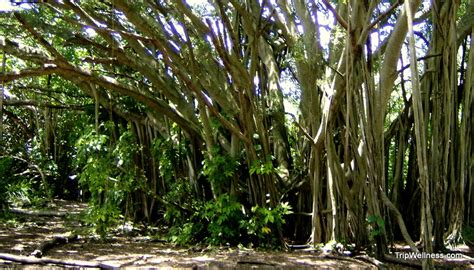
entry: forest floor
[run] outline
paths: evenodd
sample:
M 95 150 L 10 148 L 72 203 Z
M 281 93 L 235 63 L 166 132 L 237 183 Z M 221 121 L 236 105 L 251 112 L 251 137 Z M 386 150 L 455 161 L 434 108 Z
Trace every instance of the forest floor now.
M 44 210 L 40 213 L 47 215 L 38 215 L 40 212 L 20 210 L 4 221 L 0 223 L 0 255 L 11 256 L 33 262 L 51 262 L 60 261 L 65 262 L 94 263 L 101 267 L 128 267 L 168 269 L 294 269 L 335 268 L 357 268 L 374 269 L 378 268 L 374 263 L 367 260 L 317 252 L 303 251 L 256 251 L 252 249 L 195 247 L 189 248 L 179 248 L 165 242 L 157 241 L 150 237 L 141 236 L 137 233 L 133 234 L 117 233 L 107 241 L 86 237 L 71 238 L 71 233 L 81 231 L 81 226 L 76 217 L 72 218 L 86 208 L 86 204 L 82 203 L 62 201 L 57 200 L 53 203 L 48 210 Z M 41 259 L 37 259 L 31 254 L 45 243 L 57 237 L 68 238 L 73 241 L 54 245 L 44 253 Z M 0 259 L 0 268 L 39 268 L 40 264 L 31 264 L 27 265 Z M 457 268 L 474 268 L 473 261 L 469 262 L 469 256 L 474 255 L 466 248 L 465 255 L 468 259 L 468 263 L 452 264 Z M 395 264 L 383 264 L 391 268 L 403 268 Z M 52 265 L 43 265 L 44 268 L 52 269 Z

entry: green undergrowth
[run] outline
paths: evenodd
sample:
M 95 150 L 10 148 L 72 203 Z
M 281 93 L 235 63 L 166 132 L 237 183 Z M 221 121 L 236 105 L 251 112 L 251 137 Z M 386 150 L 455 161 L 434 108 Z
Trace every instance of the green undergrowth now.
M 285 223 L 285 216 L 292 212 L 288 203 L 280 203 L 274 207 L 255 205 L 245 205 L 235 197 L 229 195 L 230 183 L 236 172 L 240 163 L 226 156 L 216 149 L 204 160 L 201 175 L 211 184 L 213 192 L 223 195 L 207 201 L 193 199 L 193 190 L 188 177 L 176 177 L 177 171 L 176 167 L 185 156 L 185 149 L 171 140 L 160 139 L 153 141 L 152 154 L 159 164 L 157 168 L 166 192 L 158 195 L 145 186 L 149 181 L 142 167 L 137 166 L 135 161 L 139 156 L 140 149 L 130 125 L 121 127 L 122 135 L 114 142 L 108 134 L 114 129 L 110 122 L 100 126 L 100 133 L 91 125 L 76 142 L 76 167 L 80 185 L 88 194 L 89 206 L 82 219 L 85 226 L 90 232 L 105 240 L 117 226 L 129 221 L 166 228 L 166 240 L 178 245 L 192 245 L 201 243 L 216 246 L 233 246 L 242 245 L 263 248 L 276 248 L 282 245 L 282 228 Z M 155 198 L 159 208 L 147 217 L 138 217 L 144 213 L 138 202 Z M 266 171 L 252 171 L 251 173 L 259 174 L 270 173 Z M 154 216 L 152 222 L 150 216 Z
M 467 245 L 472 248 L 474 247 L 474 226 L 465 225 L 463 229 L 462 234 L 463 239 L 466 244 Z
M 225 194 L 212 201 L 194 205 L 195 211 L 191 215 L 177 219 L 172 216 L 176 209 L 169 209 L 165 215 L 167 222 L 174 221 L 170 226 L 168 233 L 168 240 L 178 245 L 188 245 L 202 243 L 213 245 L 235 246 L 240 245 L 269 249 L 274 249 L 281 246 L 281 242 L 279 237 L 283 224 L 285 224 L 285 215 L 291 213 L 291 207 L 286 203 L 282 203 L 273 208 L 268 207 L 254 206 L 249 209 L 245 207 L 230 195 Z

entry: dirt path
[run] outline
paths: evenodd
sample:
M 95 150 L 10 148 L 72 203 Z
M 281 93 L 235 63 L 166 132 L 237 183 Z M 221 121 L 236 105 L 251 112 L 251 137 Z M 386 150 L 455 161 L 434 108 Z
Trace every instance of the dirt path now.
M 376 269 L 376 265 L 353 258 L 318 253 L 304 252 L 264 252 L 248 249 L 226 248 L 177 248 L 167 243 L 157 242 L 149 237 L 137 236 L 133 237 L 121 236 L 116 236 L 105 242 L 88 238 L 80 238 L 73 242 L 56 246 L 43 255 L 43 258 L 48 258 L 64 260 L 77 260 L 102 263 L 110 266 L 121 267 L 132 267 L 178 269 L 297 269 L 333 268 L 355 268 Z M 7 222 L 0 223 L 0 253 L 29 256 L 37 248 L 40 243 L 59 235 L 66 235 L 73 228 L 80 228 L 80 224 L 72 219 L 62 216 L 41 216 L 31 214 L 16 214 Z M 50 212 L 59 213 L 76 213 L 84 209 L 87 205 L 56 200 Z M 20 265 L 7 261 L 0 260 L 0 267 L 15 267 Z M 52 266 L 43 266 L 49 270 Z M 38 264 L 31 267 L 37 269 Z
M 350 268 L 354 267 L 377 268 L 369 264 L 353 260 L 342 260 L 326 258 L 309 253 L 258 252 L 251 250 L 226 249 L 202 250 L 173 248 L 166 244 L 157 243 L 153 243 L 118 240 L 110 243 L 95 243 L 94 242 L 69 244 L 48 254 L 53 257 L 68 257 L 76 259 L 91 260 L 108 263 L 112 265 L 134 267 L 166 267 L 170 268 L 213 269 L 229 268 L 236 269 L 313 269 L 316 267 L 337 267 Z

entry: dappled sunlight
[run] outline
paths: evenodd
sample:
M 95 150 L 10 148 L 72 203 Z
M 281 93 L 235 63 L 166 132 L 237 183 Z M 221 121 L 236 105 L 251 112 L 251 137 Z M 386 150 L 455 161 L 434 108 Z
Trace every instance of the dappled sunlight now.
M 142 236 L 132 237 L 127 237 L 115 235 L 104 241 L 83 237 L 69 243 L 62 244 L 48 251 L 44 258 L 101 262 L 108 265 L 134 267 L 158 267 L 162 269 L 190 269 L 197 266 L 212 269 L 224 268 L 247 269 L 310 269 L 315 266 L 322 267 L 328 267 L 341 266 L 345 267 L 356 266 L 370 267 L 370 265 L 362 263 L 352 265 L 340 260 L 319 258 L 313 254 L 274 252 L 259 252 L 249 249 L 217 248 L 191 249 L 174 247 L 166 243 L 156 243 L 149 237 Z M 19 255 L 29 255 L 43 241 L 59 236 L 67 237 L 71 234 L 65 222 L 65 217 L 48 217 L 32 215 L 17 215 L 23 220 L 9 227 L 4 224 L 0 227 L 0 253 L 9 253 Z M 51 209 L 60 212 L 58 207 L 71 208 L 65 201 Z
M 293 252 L 263 251 L 225 247 L 215 248 L 208 247 L 204 248 L 178 248 L 166 243 L 158 242 L 147 236 L 138 236 L 134 237 L 128 236 L 113 235 L 106 241 L 85 237 L 79 237 L 74 241 L 62 244 L 48 251 L 44 258 L 67 260 L 74 260 L 103 263 L 110 266 L 120 267 L 130 267 L 170 269 L 195 269 L 192 267 L 204 267 L 210 269 L 232 268 L 237 269 L 298 269 L 331 268 L 355 268 L 376 269 L 374 265 L 353 258 L 321 254 L 313 250 Z M 11 227 L 3 223 L 0 227 L 0 253 L 9 253 L 19 255 L 28 255 L 43 241 L 59 236 L 67 237 L 71 235 L 63 217 L 45 217 L 32 215 L 17 216 L 23 222 L 11 223 Z M 396 245 L 397 250 L 409 251 L 408 246 Z M 58 207 L 68 207 L 64 201 L 61 206 L 55 206 L 56 212 Z M 459 250 L 468 249 L 464 246 L 457 246 Z M 452 260 L 454 264 L 457 260 Z

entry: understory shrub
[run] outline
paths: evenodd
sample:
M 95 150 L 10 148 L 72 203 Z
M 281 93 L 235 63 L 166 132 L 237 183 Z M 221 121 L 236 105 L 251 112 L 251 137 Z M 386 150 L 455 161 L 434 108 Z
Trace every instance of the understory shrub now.
M 244 232 L 240 224 L 242 220 L 245 220 L 245 212 L 242 205 L 233 198 L 226 194 L 219 197 L 216 201 L 206 202 L 202 216 L 206 220 L 207 228 L 207 233 L 206 242 L 213 245 L 224 245 L 228 244 L 232 245 L 236 245 L 241 238 Z
M 43 174 L 48 171 L 40 169 L 36 164 L 34 165 L 29 164 L 26 160 L 15 157 L 0 157 L 0 209 L 4 208 L 8 205 L 42 207 L 49 198 L 48 191 L 44 186 L 44 182 L 41 176 L 38 172 L 39 169 Z
M 115 144 L 110 142 L 109 136 L 96 133 L 92 128 L 81 137 L 76 144 L 77 150 L 77 158 L 76 162 L 79 172 L 79 183 L 90 193 L 89 208 L 85 217 L 85 221 L 94 228 L 95 232 L 101 236 L 101 238 L 105 238 L 109 229 L 112 229 L 123 216 L 121 215 L 124 203 L 130 193 L 139 189 L 141 183 L 144 178 L 143 172 L 135 165 L 134 156 L 139 150 L 129 126 L 129 129 L 123 132 Z M 105 128 L 107 131 L 107 124 Z
M 471 249 L 474 248 L 474 226 L 466 225 L 465 225 L 462 232 L 462 236 L 464 241 Z
M 233 197 L 227 194 L 223 194 L 215 200 L 207 202 L 202 205 L 195 204 L 195 211 L 187 218 L 183 218 L 180 224 L 179 220 L 175 219 L 168 232 L 170 240 L 174 243 L 180 245 L 185 245 L 203 242 L 213 245 L 228 245 L 235 246 L 240 244 L 245 245 L 249 245 L 264 248 L 277 248 L 280 244 L 279 233 L 285 221 L 285 215 L 291 214 L 291 207 L 286 203 L 280 203 L 274 208 L 254 206 L 249 211 Z M 176 209 L 167 211 L 167 212 L 176 211 Z
M 10 157 L 1 157 L 0 160 L 0 209 L 4 207 L 7 203 L 7 193 L 9 185 L 13 183 L 15 171 L 13 159 Z
M 247 219 L 241 221 L 241 227 L 245 229 L 247 233 L 250 237 L 250 241 L 254 243 L 258 243 L 260 247 L 267 248 L 274 248 L 279 246 L 280 242 L 279 235 L 276 234 L 280 232 L 285 221 L 284 216 L 291 213 L 291 206 L 286 202 L 278 204 L 275 208 L 269 208 L 257 206 L 253 206 L 251 209 L 251 213 Z

